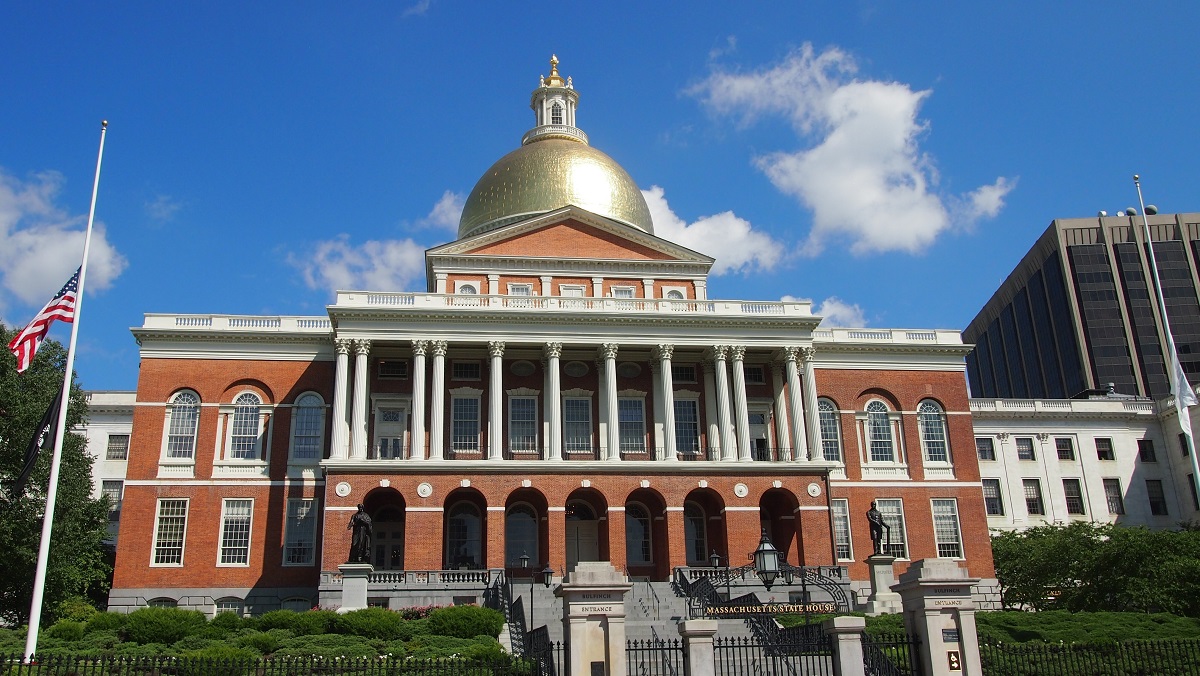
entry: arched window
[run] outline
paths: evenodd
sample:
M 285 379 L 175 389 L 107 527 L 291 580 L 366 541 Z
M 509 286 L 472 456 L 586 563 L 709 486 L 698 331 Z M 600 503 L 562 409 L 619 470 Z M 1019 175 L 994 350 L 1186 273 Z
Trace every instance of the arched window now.
M 175 599 L 162 597 L 152 599 L 147 602 L 147 606 L 153 608 L 177 608 L 178 604 Z
M 506 548 L 506 566 L 512 568 L 520 567 L 522 555 L 528 556 L 528 565 L 532 568 L 540 568 L 540 561 L 537 514 L 529 504 L 520 503 L 510 507 L 506 514 L 505 528 Z
M 227 597 L 216 600 L 214 606 L 215 614 L 228 613 L 232 613 L 240 617 L 244 614 L 244 608 L 242 599 L 234 597 Z
M 684 295 L 682 291 L 676 290 L 671 290 L 666 293 L 666 299 L 679 300 L 684 300 Z
M 293 460 L 307 461 L 320 460 L 322 453 L 325 408 L 323 399 L 318 394 L 309 392 L 299 396 L 293 408 L 293 421 L 291 455 Z
M 687 501 L 684 508 L 685 528 L 685 548 L 688 565 L 706 565 L 708 560 L 707 527 L 707 518 L 703 509 L 696 502 Z
M 234 409 L 231 423 L 229 445 L 229 457 L 237 459 L 258 459 L 258 453 L 260 410 L 261 401 L 258 396 L 249 392 L 238 395 L 234 402 Z
M 949 462 L 944 411 L 940 405 L 929 399 L 921 401 L 918 407 L 918 421 L 925 460 L 929 462 Z
M 896 458 L 889 409 L 882 401 L 873 400 L 866 406 L 867 418 L 867 431 L 869 436 L 870 462 L 895 462 Z
M 554 103 L 551 109 L 551 124 L 560 125 L 564 124 L 563 119 L 563 107 L 558 103 Z
M 626 505 L 625 514 L 626 542 L 626 555 L 627 563 L 631 565 L 643 565 L 652 563 L 652 523 L 649 511 L 641 503 L 630 503 Z
M 200 397 L 192 391 L 181 391 L 174 396 L 168 408 L 168 432 L 166 448 L 166 458 L 189 459 L 194 458 L 195 446 L 200 407 Z
M 281 606 L 281 610 L 291 610 L 297 612 L 304 612 L 313 608 L 313 604 L 310 598 L 296 597 L 291 597 L 282 601 Z
M 450 569 L 461 568 L 478 568 L 482 566 L 482 519 L 478 507 L 469 502 L 461 501 L 454 504 L 446 514 L 446 567 Z
M 471 284 L 463 284 L 459 286 L 457 293 L 462 294 L 470 295 L 474 295 L 478 293 L 477 287 Z
M 818 399 L 818 408 L 822 451 L 824 460 L 829 461 L 842 462 L 841 437 L 839 414 L 833 402 L 827 399 Z

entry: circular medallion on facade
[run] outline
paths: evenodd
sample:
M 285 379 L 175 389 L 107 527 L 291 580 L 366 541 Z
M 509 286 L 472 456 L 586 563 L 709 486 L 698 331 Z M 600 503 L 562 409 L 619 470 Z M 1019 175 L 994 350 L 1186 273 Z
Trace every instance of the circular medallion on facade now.
M 812 497 L 817 497 L 821 495 L 821 486 L 814 482 L 808 485 L 807 490 L 808 494 Z
M 433 492 L 433 487 L 429 482 L 424 482 L 419 484 L 417 488 L 417 494 L 423 498 L 427 498 L 431 496 Z
M 638 377 L 642 370 L 640 365 L 634 362 L 622 362 L 617 367 L 617 373 L 621 378 L 630 379 Z
M 390 480 L 388 479 L 382 479 L 378 482 L 380 486 L 385 488 L 390 486 Z
M 343 481 L 338 483 L 335 488 L 335 492 L 337 496 L 342 497 L 347 497 L 351 493 L 352 489 L 351 485 L 348 483 Z
M 571 361 L 564 366 L 563 370 L 566 375 L 572 377 L 581 377 L 585 375 L 589 372 L 589 367 L 585 362 L 579 361 Z
M 734 487 L 734 494 L 739 498 L 745 498 L 749 493 L 749 488 L 743 483 L 738 482 Z
M 533 363 L 527 360 L 514 361 L 510 366 L 510 372 L 515 376 L 523 377 L 532 375 L 535 371 L 535 367 Z

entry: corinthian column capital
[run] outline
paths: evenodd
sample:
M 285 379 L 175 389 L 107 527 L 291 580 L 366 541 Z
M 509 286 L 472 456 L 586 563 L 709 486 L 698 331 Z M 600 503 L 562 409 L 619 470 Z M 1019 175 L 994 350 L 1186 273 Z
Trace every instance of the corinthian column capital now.
M 668 344 L 659 344 L 654 349 L 654 357 L 657 359 L 671 359 L 673 354 L 674 345 Z
M 544 354 L 547 359 L 554 359 L 561 358 L 563 347 L 562 342 L 549 342 L 544 345 Z
M 334 340 L 335 350 L 337 354 L 341 354 L 348 355 L 350 351 L 352 343 L 350 339 L 339 338 Z
M 436 340 L 430 342 L 434 356 L 445 357 L 447 353 L 448 347 L 447 341 L 441 340 Z
M 429 341 L 421 340 L 414 340 L 412 343 L 413 352 L 415 356 L 426 356 L 429 346 Z
M 502 341 L 490 341 L 488 344 L 489 356 L 494 358 L 497 357 L 503 357 L 505 349 L 505 343 Z
M 612 343 L 605 343 L 598 349 L 598 355 L 603 359 L 615 359 L 618 351 L 618 344 Z
M 366 339 L 355 339 L 353 343 L 355 354 L 361 356 L 365 356 L 369 354 L 372 340 Z

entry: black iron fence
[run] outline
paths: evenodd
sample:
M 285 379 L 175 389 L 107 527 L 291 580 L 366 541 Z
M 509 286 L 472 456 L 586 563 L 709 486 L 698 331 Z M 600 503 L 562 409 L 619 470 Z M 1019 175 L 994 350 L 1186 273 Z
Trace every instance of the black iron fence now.
M 1181 674 L 1200 675 L 1200 639 L 1180 639 L 1091 643 L 1055 644 L 981 644 L 980 649 L 983 671 L 990 676 L 1146 676 L 1160 674 Z
M 40 656 L 28 664 L 18 655 L 0 656 L 0 669 L 7 676 L 300 676 L 309 674 L 375 676 L 554 676 L 554 672 L 542 671 L 537 661 L 510 656 L 498 656 L 484 659 L 450 658 L 411 658 L 395 657 L 330 659 L 314 658 L 211 659 L 205 658 Z
M 684 648 L 680 639 L 661 639 L 656 637 L 648 640 L 631 640 L 627 642 L 626 649 L 627 670 L 630 675 L 643 676 L 684 676 Z
M 904 634 L 872 636 L 864 633 L 861 637 L 864 661 L 864 671 L 867 676 L 918 676 L 922 673 L 919 649 L 920 642 L 917 638 Z
M 714 642 L 714 652 L 716 673 L 729 676 L 757 674 L 831 676 L 835 675 L 833 645 L 830 637 L 822 636 L 791 642 L 769 643 L 755 638 L 735 637 L 718 637 Z

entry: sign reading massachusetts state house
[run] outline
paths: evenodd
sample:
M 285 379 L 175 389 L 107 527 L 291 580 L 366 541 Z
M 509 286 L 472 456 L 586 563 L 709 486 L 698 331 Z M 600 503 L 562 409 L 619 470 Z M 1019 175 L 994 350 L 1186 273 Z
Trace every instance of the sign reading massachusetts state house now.
M 724 617 L 737 617 L 746 615 L 791 613 L 826 614 L 838 613 L 838 604 L 834 602 L 818 602 L 816 603 L 776 603 L 732 605 L 710 605 L 705 610 L 707 616 L 715 618 Z

